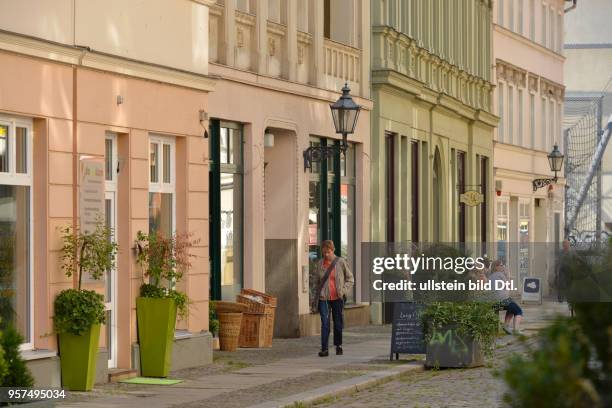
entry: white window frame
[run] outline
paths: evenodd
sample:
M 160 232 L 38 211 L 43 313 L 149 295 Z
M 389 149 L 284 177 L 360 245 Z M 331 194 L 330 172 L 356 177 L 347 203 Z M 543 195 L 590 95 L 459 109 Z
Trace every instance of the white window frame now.
M 149 193 L 165 193 L 172 194 L 172 233 L 176 233 L 176 141 L 174 137 L 165 136 L 154 134 L 150 134 L 148 144 L 148 161 Z M 152 182 L 151 179 L 150 164 L 151 144 L 158 144 L 158 151 L 157 182 Z M 164 166 L 163 149 L 164 144 L 170 145 L 170 182 L 168 183 L 163 181 L 163 170 Z
M 536 146 L 536 136 L 535 138 L 536 132 L 536 96 L 534 92 L 530 92 L 530 147 L 535 150 Z
M 500 119 L 498 126 L 498 141 L 502 143 L 504 142 L 504 138 L 505 134 L 504 129 L 506 122 L 506 118 L 504 112 L 504 90 L 505 86 L 504 82 L 500 81 L 499 80 L 498 85 L 497 111 Z
M 504 0 L 498 0 L 497 5 L 498 9 L 497 21 L 498 19 L 497 24 L 501 26 L 504 26 Z
M 518 114 L 518 120 L 517 133 L 516 144 L 524 147 L 523 127 L 524 129 L 524 103 L 523 99 L 524 97 L 524 93 L 523 89 L 519 88 L 517 90 Z
M 34 272 L 34 221 L 34 215 L 33 166 L 33 122 L 31 119 L 0 115 L 0 124 L 8 127 L 9 131 L 8 136 L 9 150 L 8 154 L 9 162 L 9 172 L 0 172 L 0 184 L 4 185 L 21 186 L 25 186 L 29 187 L 30 194 L 29 201 L 29 212 L 30 216 L 29 225 L 29 267 L 28 276 L 29 280 L 28 284 L 29 288 L 29 331 L 30 337 L 27 342 L 20 344 L 20 351 L 30 350 L 34 348 Z M 27 130 L 26 143 L 26 173 L 16 173 L 16 127 L 22 127 Z
M 113 222 L 113 235 L 112 239 L 116 241 L 118 234 L 117 211 L 117 206 L 118 198 L 117 193 L 118 159 L 117 134 L 112 132 L 106 132 L 105 141 L 110 140 L 112 144 L 111 152 L 112 156 L 111 167 L 112 171 L 110 180 L 105 180 L 105 201 L 111 197 L 113 206 L 111 207 Z M 108 364 L 108 368 L 115 368 L 117 363 L 117 313 L 118 315 L 117 304 L 118 285 L 117 278 L 117 266 L 111 272 L 112 285 L 111 288 L 111 302 L 105 302 L 105 311 L 111 310 L 111 321 L 106 324 L 111 326 L 112 334 L 113 332 L 111 350 L 109 357 Z M 106 156 L 105 158 L 105 169 L 106 167 Z M 105 146 L 105 155 L 106 153 L 106 144 Z
M 515 111 L 514 102 L 514 87 L 509 85 L 508 88 L 508 114 L 507 118 L 508 132 L 508 142 L 511 144 L 516 144 L 514 132 L 514 109 Z

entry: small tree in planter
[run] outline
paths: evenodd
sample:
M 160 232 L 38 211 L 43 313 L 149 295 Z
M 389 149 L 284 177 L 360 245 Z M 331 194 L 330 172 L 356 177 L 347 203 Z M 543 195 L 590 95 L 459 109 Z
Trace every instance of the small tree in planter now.
M 465 266 L 465 259 L 474 257 L 465 249 L 439 244 L 434 244 L 423 252 L 428 257 L 434 257 L 443 259 L 442 263 L 455 266 L 450 268 L 436 266 L 420 270 L 416 275 L 416 282 L 431 280 L 438 282 L 456 282 L 465 284 L 466 290 L 458 291 L 439 291 L 417 294 L 427 305 L 421 317 L 425 336 L 427 353 L 426 365 L 432 367 L 472 367 L 484 364 L 484 356 L 492 353 L 498 329 L 498 316 L 494 307 L 495 302 L 485 300 L 481 294 L 467 290 L 470 272 L 474 265 Z M 483 301 L 474 301 L 481 297 Z
M 140 230 L 137 234 L 136 246 L 137 250 L 137 261 L 144 269 L 143 277 L 148 278 L 148 282 L 143 282 L 140 289 L 140 296 L 137 300 L 138 335 L 140 351 L 141 372 L 143 376 L 158 377 L 167 377 L 171 364 L 172 349 L 177 315 L 182 318 L 187 316 L 189 300 L 186 294 L 176 289 L 176 284 L 180 281 L 191 266 L 190 260 L 192 256 L 189 251 L 199 240 L 191 240 L 192 234 L 175 234 L 170 237 L 166 237 L 160 232 L 153 232 L 147 235 Z
M 54 304 L 54 328 L 59 337 L 59 345 L 61 364 L 62 385 L 68 389 L 85 391 L 92 389 L 95 378 L 97 351 L 101 324 L 105 323 L 104 297 L 95 291 L 82 289 L 82 278 L 84 273 L 88 273 L 93 279 L 98 280 L 109 270 L 114 268 L 118 245 L 112 240 L 113 230 L 100 221 L 92 232 L 86 233 L 68 226 L 60 229 L 64 243 L 61 252 L 62 268 L 68 278 L 78 274 L 78 287 L 64 290 L 56 298 Z

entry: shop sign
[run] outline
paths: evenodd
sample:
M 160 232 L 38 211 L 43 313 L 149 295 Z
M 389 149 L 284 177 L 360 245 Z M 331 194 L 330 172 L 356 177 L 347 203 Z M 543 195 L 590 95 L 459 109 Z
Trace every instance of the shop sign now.
M 460 202 L 469 206 L 476 206 L 484 202 L 484 195 L 481 193 L 475 190 L 470 190 L 460 195 Z
M 104 220 L 105 212 L 105 190 L 104 163 L 103 159 L 89 156 L 85 156 L 80 158 L 79 201 L 79 206 L 80 226 L 82 233 L 90 233 L 94 231 L 97 223 Z

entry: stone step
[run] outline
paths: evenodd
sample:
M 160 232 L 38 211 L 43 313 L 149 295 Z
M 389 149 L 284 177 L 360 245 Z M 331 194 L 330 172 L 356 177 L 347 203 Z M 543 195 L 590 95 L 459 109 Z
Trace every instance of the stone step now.
M 138 370 L 132 369 L 111 369 L 113 370 L 109 370 L 108 377 L 109 382 L 119 382 L 119 381 L 131 378 L 138 376 Z

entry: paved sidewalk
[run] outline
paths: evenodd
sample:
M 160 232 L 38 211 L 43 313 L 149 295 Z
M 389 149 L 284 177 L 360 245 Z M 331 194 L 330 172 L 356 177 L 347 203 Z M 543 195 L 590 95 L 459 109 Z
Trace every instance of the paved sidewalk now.
M 252 406 L 263 408 L 293 406 L 296 401 L 305 406 L 322 401 L 331 396 L 340 397 L 405 376 L 409 372 L 422 372 L 422 361 L 406 356 L 398 362 L 389 362 L 390 326 L 377 326 L 373 325 L 345 330 L 345 355 L 336 357 L 333 351 L 328 358 L 318 358 L 319 336 L 296 339 L 275 339 L 272 349 L 240 349 L 235 353 L 215 352 L 215 361 L 212 365 L 172 373 L 171 377 L 185 379 L 183 383 L 172 386 L 149 386 L 125 384 L 108 384 L 99 386 L 91 393 L 75 393 L 60 406 L 73 407 L 112 407 L 121 406 L 154 408 L 161 407 L 194 407 L 239 408 Z M 543 305 L 524 306 L 525 314 L 524 328 L 527 335 L 533 334 L 548 323 L 555 313 L 567 313 L 567 306 L 547 302 Z M 516 342 L 516 336 L 501 336 L 498 342 L 498 346 L 505 346 Z

